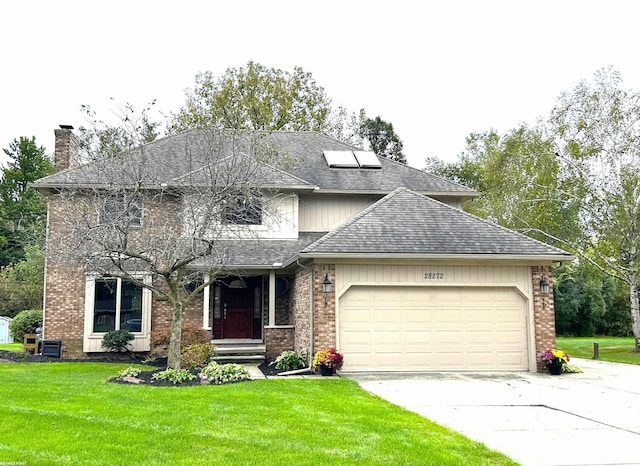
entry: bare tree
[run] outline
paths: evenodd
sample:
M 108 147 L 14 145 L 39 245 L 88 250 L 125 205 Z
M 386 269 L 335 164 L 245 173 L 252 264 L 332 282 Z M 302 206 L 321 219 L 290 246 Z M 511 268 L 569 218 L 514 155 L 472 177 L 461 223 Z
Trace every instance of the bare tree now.
M 72 263 L 95 275 L 119 278 L 151 291 L 155 299 L 168 301 L 172 311 L 168 366 L 180 369 L 182 315 L 186 307 L 206 287 L 227 272 L 230 251 L 235 240 L 258 240 L 255 226 L 278 222 L 278 204 L 283 196 L 277 189 L 286 175 L 269 164 L 275 154 L 260 134 L 250 132 L 197 129 L 122 151 L 119 146 L 111 153 L 103 148 L 90 162 L 42 181 L 40 187 L 56 186 L 49 202 L 63 213 L 56 228 L 50 232 L 48 260 Z

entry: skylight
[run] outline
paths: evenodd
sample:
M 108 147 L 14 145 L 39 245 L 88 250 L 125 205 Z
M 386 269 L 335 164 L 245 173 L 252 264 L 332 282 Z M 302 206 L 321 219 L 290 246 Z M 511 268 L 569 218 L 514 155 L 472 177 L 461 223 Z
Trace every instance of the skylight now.
M 330 168 L 359 168 L 359 165 L 352 151 L 323 151 L 327 163 Z
M 379 160 L 375 153 L 370 151 L 323 151 L 324 156 L 327 163 L 330 168 L 354 168 L 377 169 L 382 168 Z
M 358 163 L 361 168 L 382 168 L 379 160 L 375 153 L 371 151 L 355 151 L 353 152 Z

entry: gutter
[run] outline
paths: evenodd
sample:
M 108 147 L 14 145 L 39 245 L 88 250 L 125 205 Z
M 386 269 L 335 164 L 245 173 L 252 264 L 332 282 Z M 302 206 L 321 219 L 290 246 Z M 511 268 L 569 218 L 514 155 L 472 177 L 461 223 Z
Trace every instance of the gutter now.
M 507 261 L 505 260 L 536 261 L 568 262 L 575 260 L 577 256 L 569 255 L 552 254 L 530 255 L 502 254 L 435 254 L 387 253 L 357 253 L 315 252 L 301 252 L 300 256 L 311 258 L 355 259 L 406 259 L 429 260 L 492 260 Z

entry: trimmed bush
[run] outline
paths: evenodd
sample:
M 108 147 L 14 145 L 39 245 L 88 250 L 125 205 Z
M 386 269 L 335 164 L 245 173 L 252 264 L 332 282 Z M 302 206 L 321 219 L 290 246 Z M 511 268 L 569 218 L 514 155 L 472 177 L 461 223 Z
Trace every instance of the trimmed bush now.
M 211 341 L 210 332 L 195 326 L 186 326 L 182 328 L 181 335 L 181 345 L 184 347 L 197 344 L 203 344 Z M 170 341 L 170 331 L 162 331 L 160 332 L 154 332 L 154 333 L 151 339 L 151 345 L 154 347 L 168 345 Z
M 216 385 L 250 380 L 250 374 L 244 366 L 237 364 L 227 364 L 221 365 L 215 362 L 211 362 L 202 369 L 200 376 L 205 377 L 209 384 L 216 384 Z
M 25 310 L 17 314 L 9 324 L 9 328 L 12 335 L 13 335 L 14 341 L 22 342 L 25 334 L 35 334 L 37 328 L 42 326 L 43 318 L 43 312 L 40 310 Z
M 297 351 L 284 351 L 270 364 L 275 364 L 277 369 L 288 370 L 293 370 L 302 368 L 306 367 L 307 363 L 306 355 Z
M 117 374 L 115 378 L 119 380 L 122 380 L 127 377 L 136 377 L 141 374 L 141 369 L 138 368 L 128 367 Z
M 208 343 L 206 344 L 196 344 L 184 347 L 181 353 L 181 366 L 189 370 L 205 367 L 211 361 L 215 354 L 215 345 Z
M 155 373 L 152 377 L 152 379 L 157 380 L 167 380 L 175 384 L 181 384 L 193 380 L 196 376 L 187 370 L 185 369 L 176 370 L 171 368 L 167 368 L 166 370 L 159 372 Z
M 102 347 L 111 352 L 120 352 L 125 351 L 130 352 L 128 346 L 130 342 L 134 340 L 134 336 L 130 331 L 123 329 L 110 331 L 105 334 L 101 343 Z

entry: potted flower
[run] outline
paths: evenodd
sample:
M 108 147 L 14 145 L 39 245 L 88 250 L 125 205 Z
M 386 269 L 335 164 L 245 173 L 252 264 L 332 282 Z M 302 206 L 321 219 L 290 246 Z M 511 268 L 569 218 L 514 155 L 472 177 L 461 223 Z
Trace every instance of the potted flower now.
M 319 370 L 323 376 L 332 375 L 336 370 L 341 368 L 343 361 L 343 355 L 336 350 L 336 348 L 324 348 L 315 353 L 312 364 L 314 369 Z
M 562 350 L 556 349 L 549 349 L 541 354 L 540 358 L 543 362 L 549 372 L 554 375 L 558 375 L 562 373 L 565 365 L 569 362 L 570 358 L 568 354 Z

